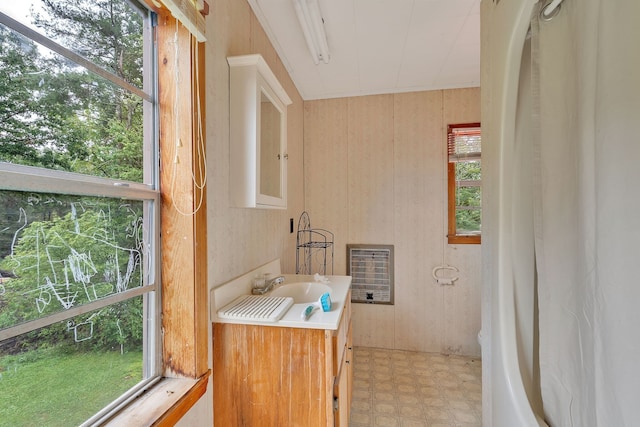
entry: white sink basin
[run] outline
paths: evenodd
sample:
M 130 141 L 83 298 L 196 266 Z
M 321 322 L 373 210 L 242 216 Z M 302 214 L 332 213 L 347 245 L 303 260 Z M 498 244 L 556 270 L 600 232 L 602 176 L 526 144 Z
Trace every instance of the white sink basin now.
M 315 302 L 319 300 L 320 296 L 327 292 L 331 293 L 331 288 L 325 284 L 312 282 L 298 282 L 294 283 L 284 284 L 278 286 L 267 295 L 274 296 L 289 297 L 293 298 L 295 304 Z

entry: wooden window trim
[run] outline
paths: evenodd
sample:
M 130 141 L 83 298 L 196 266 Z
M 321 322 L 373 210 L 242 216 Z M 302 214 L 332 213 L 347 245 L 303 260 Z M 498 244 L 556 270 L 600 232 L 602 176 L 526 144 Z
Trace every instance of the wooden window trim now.
M 114 426 L 156 426 L 167 427 L 174 426 L 191 407 L 205 394 L 209 379 L 209 372 L 198 379 L 164 378 L 154 385 L 152 389 L 138 398 L 104 424 L 105 427 Z
M 157 25 L 159 74 L 160 143 L 161 159 L 160 163 L 162 251 L 161 255 L 163 350 L 164 375 L 168 377 L 200 378 L 208 370 L 207 303 L 207 247 L 206 194 L 200 194 L 206 190 L 195 185 L 193 178 L 202 172 L 198 169 L 201 158 L 195 142 L 199 125 L 204 129 L 204 44 L 199 43 L 199 70 L 193 70 L 194 57 L 189 62 L 181 59 L 190 54 L 194 40 L 186 28 L 176 24 L 175 18 L 168 14 L 160 14 Z M 192 83 L 199 72 L 200 96 L 192 92 Z M 182 58 L 175 62 L 175 47 L 173 37 L 178 30 L 178 49 Z M 197 101 L 201 103 L 201 124 L 197 122 Z M 180 147 L 176 141 L 176 129 L 179 133 Z M 178 114 L 178 130 L 174 111 Z M 177 100 L 175 86 L 179 84 Z M 188 214 L 198 210 L 193 216 Z
M 208 316 L 206 189 L 196 186 L 192 178 L 202 172 L 199 167 L 205 159 L 196 142 L 200 128 L 205 135 L 205 43 L 197 43 L 198 63 L 196 68 L 192 48 L 195 40 L 184 26 L 178 25 L 176 19 L 165 9 L 144 0 L 158 15 L 158 24 L 156 28 L 158 63 L 159 142 L 160 148 L 161 224 L 162 341 L 163 378 L 147 392 L 131 403 L 110 420 L 108 425 L 149 425 L 164 426 L 175 425 L 196 403 L 206 392 L 209 383 L 207 322 Z M 177 30 L 180 58 L 191 54 L 191 61 L 175 61 L 174 37 Z M 182 146 L 177 148 L 175 123 L 180 123 L 178 137 Z M 195 91 L 196 72 L 200 83 L 199 95 Z M 175 156 L 179 156 L 179 167 L 174 168 Z M 176 100 L 176 84 L 179 96 Z M 193 215 L 183 215 L 194 211 Z
M 447 155 L 447 180 L 448 216 L 448 232 L 447 234 L 448 244 L 481 244 L 481 235 L 460 235 L 456 234 L 456 204 L 455 167 L 455 163 L 450 163 Z M 464 124 L 453 124 L 448 126 L 447 133 L 447 138 L 450 132 L 450 129 L 454 128 L 469 127 L 480 127 L 481 123 L 466 123 Z

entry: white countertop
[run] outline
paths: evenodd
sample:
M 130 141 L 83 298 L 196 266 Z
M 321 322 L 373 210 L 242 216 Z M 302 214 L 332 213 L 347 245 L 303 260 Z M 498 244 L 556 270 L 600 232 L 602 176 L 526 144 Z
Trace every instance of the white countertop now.
M 226 297 L 217 303 L 212 314 L 213 322 L 240 324 L 316 329 L 337 330 L 348 295 L 351 283 L 351 276 L 324 276 L 328 281 L 317 282 L 330 287 L 332 307 L 331 311 L 325 312 L 317 308 L 306 321 L 301 318 L 301 313 L 310 303 L 293 304 L 280 320 L 274 322 L 270 321 L 225 319 L 217 317 L 217 311 L 230 301 L 240 296 L 247 294 L 246 287 L 238 286 L 227 288 L 223 285 L 213 291 L 226 292 Z M 282 284 L 275 286 L 274 290 L 283 285 L 300 282 L 315 282 L 314 276 L 284 274 L 285 280 Z

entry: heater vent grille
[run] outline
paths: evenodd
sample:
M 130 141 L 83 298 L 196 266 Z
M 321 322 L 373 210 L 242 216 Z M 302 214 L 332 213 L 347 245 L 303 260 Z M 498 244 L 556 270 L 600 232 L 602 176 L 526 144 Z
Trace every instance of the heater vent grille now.
M 348 244 L 347 249 L 347 274 L 352 277 L 352 292 L 351 301 L 355 303 L 386 304 L 394 305 L 393 245 Z

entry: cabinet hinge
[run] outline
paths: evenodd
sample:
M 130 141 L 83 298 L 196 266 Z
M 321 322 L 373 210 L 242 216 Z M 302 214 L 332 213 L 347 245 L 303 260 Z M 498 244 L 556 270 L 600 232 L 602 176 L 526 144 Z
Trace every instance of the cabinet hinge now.
M 334 397 L 333 403 L 333 407 L 334 411 L 338 411 L 339 409 L 339 399 L 338 397 Z

